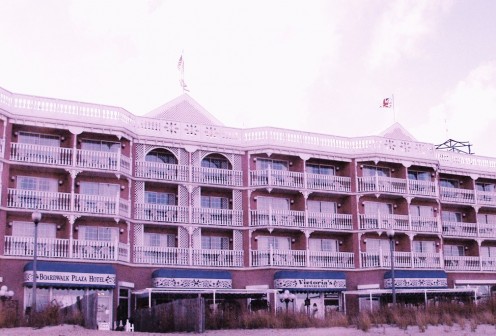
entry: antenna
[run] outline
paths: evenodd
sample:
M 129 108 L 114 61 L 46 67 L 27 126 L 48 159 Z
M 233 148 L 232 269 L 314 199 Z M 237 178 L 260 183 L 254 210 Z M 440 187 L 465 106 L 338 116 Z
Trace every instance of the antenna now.
M 476 154 L 471 151 L 471 146 L 470 142 L 466 141 L 459 141 L 451 139 L 449 139 L 442 144 L 436 145 L 436 149 L 450 151 L 458 153 L 471 154 Z

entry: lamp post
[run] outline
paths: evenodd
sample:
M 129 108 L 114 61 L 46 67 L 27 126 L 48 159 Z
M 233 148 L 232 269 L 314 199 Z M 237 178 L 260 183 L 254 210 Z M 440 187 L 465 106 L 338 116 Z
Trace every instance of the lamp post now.
M 395 279 L 394 258 L 394 238 L 395 232 L 392 228 L 387 231 L 387 235 L 389 239 L 390 243 L 390 252 L 391 272 L 391 281 L 392 297 L 392 301 L 393 307 L 396 306 L 396 298 Z
M 0 300 L 2 301 L 6 301 L 12 299 L 13 295 L 14 297 L 14 293 L 12 290 L 8 290 L 8 287 L 4 285 L 0 287 Z
M 281 303 L 284 302 L 286 306 L 286 313 L 288 310 L 289 302 L 294 302 L 296 295 L 289 292 L 289 290 L 285 290 L 284 293 L 280 294 L 279 297 Z
M 37 307 L 36 295 L 37 285 L 37 250 L 37 243 L 38 227 L 38 223 L 41 221 L 42 215 L 39 211 L 36 211 L 32 213 L 32 220 L 34 223 L 34 238 L 33 261 L 33 281 L 32 306 L 32 311 L 36 313 Z

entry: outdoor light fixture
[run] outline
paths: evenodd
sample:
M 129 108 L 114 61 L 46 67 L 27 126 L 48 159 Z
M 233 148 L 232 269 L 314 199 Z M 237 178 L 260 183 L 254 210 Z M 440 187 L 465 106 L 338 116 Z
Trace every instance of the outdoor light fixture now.
M 395 233 L 394 229 L 391 229 L 387 230 L 387 235 L 390 241 L 390 252 L 391 272 L 391 279 L 392 299 L 393 307 L 396 306 L 396 297 L 395 280 L 394 259 L 394 237 Z
M 296 295 L 292 293 L 289 292 L 289 290 L 285 290 L 282 294 L 279 295 L 279 298 L 281 303 L 285 303 L 286 307 L 286 313 L 288 310 L 288 306 L 290 302 L 294 302 L 295 298 L 296 300 Z
M 38 211 L 36 211 L 32 213 L 32 222 L 33 220 L 35 226 L 34 233 L 34 238 L 33 261 L 33 279 L 32 286 L 33 284 L 32 303 L 32 312 L 36 312 L 37 303 L 36 301 L 37 269 L 37 243 L 38 225 L 41 220 L 42 216 L 42 214 Z
M 10 300 L 14 296 L 14 292 L 12 290 L 8 290 L 8 287 L 4 285 L 0 287 L 0 300 L 3 301 Z

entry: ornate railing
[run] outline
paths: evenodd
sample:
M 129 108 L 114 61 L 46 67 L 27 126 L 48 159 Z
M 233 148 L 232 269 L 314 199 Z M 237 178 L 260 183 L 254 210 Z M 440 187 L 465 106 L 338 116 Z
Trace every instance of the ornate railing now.
M 143 161 L 136 161 L 136 177 L 158 180 L 175 181 L 179 181 L 183 182 L 188 180 L 189 167 L 184 165 L 169 164 Z
M 192 172 L 192 176 L 193 182 L 204 184 L 209 184 L 229 186 L 242 186 L 243 182 L 243 171 L 233 170 L 212 168 L 200 167 L 193 167 Z
M 243 214 L 242 210 L 219 209 L 213 208 L 193 208 L 193 223 L 210 225 L 231 226 L 243 226 Z
M 305 227 L 305 211 L 281 210 L 250 210 L 250 226 L 275 226 L 298 227 Z

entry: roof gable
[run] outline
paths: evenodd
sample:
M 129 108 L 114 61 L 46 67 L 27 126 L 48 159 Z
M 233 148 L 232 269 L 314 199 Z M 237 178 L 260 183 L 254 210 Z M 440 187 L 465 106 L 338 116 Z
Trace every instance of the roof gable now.
M 198 124 L 222 126 L 223 124 L 206 110 L 187 94 L 182 94 L 182 95 L 167 103 L 144 115 L 144 117 L 159 119 Z
M 395 139 L 409 141 L 417 141 L 402 125 L 396 122 L 388 128 L 379 135 L 386 138 Z

